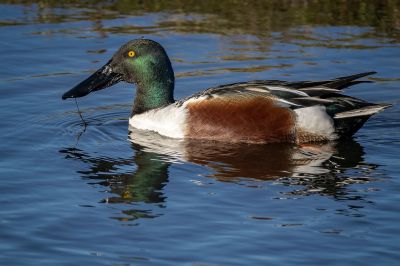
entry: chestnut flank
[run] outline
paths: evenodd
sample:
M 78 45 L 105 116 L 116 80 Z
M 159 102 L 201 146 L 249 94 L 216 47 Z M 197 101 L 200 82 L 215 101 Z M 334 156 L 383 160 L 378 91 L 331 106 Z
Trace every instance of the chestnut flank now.
M 287 108 L 280 107 L 275 105 L 272 99 L 268 99 L 263 97 L 252 97 L 254 98 L 232 99 L 224 99 L 214 98 L 190 103 L 187 105 L 188 117 L 186 123 L 186 137 L 194 139 L 204 139 L 233 142 L 264 143 L 291 142 L 295 141 L 294 133 L 295 115 L 293 111 Z

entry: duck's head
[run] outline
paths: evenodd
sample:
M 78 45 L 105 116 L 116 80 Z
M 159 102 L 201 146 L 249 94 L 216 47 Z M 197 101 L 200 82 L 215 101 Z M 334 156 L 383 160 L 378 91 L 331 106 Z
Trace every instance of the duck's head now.
M 74 87 L 70 90 L 63 94 L 62 99 L 82 97 L 87 95 L 92 92 L 107 88 L 121 81 L 137 84 L 138 91 L 137 98 L 140 96 L 147 99 L 142 105 L 149 105 L 148 108 L 154 108 L 154 106 L 173 101 L 174 75 L 170 61 L 165 51 L 161 45 L 154 41 L 146 39 L 136 39 L 128 42 L 119 48 L 119 49 L 108 62 L 89 77 Z

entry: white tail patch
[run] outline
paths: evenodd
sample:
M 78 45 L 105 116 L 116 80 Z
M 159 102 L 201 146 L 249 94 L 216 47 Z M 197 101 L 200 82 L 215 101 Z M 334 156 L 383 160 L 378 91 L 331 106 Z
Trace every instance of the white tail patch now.
M 319 105 L 308 107 L 303 108 L 299 108 L 294 110 L 297 115 L 296 128 L 302 131 L 312 134 L 318 135 L 326 138 L 331 140 L 337 138 L 334 125 L 333 120 L 326 112 L 326 107 Z

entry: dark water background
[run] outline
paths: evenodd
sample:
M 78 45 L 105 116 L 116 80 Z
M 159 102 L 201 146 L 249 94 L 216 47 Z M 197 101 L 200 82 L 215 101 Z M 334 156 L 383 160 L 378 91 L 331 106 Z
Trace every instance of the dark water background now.
M 400 260 L 400 155 L 400 1 L 266 1 L 257 4 L 249 1 L 118 1 L 36 1 L 1 1 L 0 14 L 0 265 L 397 265 Z M 60 101 L 63 93 L 107 61 L 123 42 L 143 36 L 159 41 L 170 55 L 177 78 L 175 96 L 179 98 L 218 84 L 255 79 L 315 80 L 374 70 L 379 73 L 368 79 L 376 82 L 357 85 L 345 93 L 371 101 L 393 103 L 394 107 L 375 116 L 349 141 L 303 147 L 284 145 L 233 145 L 202 143 L 178 143 L 140 132 L 130 138 L 127 124 L 135 89 L 128 84 L 121 84 L 78 100 L 88 126 L 84 129 L 73 101 Z

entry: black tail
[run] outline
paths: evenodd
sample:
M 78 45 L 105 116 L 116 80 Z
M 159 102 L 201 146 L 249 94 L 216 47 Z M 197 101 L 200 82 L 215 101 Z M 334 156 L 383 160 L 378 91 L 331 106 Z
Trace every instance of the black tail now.
M 324 86 L 335 89 L 339 89 L 340 90 L 356 84 L 361 83 L 370 82 L 368 81 L 354 81 L 357 79 L 374 74 L 378 73 L 374 71 L 370 72 L 366 72 L 353 75 L 349 76 L 341 77 L 335 79 L 325 84 L 324 85 Z
M 349 137 L 356 133 L 371 116 L 387 108 L 393 106 L 389 104 L 373 104 L 367 103 L 370 104 L 363 107 L 342 112 L 335 114 L 334 119 L 335 127 L 337 132 L 339 136 L 344 137 Z
M 340 90 L 359 83 L 371 82 L 369 81 L 356 81 L 354 80 L 370 75 L 378 73 L 373 71 L 371 72 L 367 72 L 356 74 L 354 75 L 341 77 L 330 80 L 320 81 L 307 81 L 293 82 L 286 84 L 288 86 L 292 88 L 298 89 L 311 88 L 309 87 L 324 86 L 333 89 L 335 89 Z

